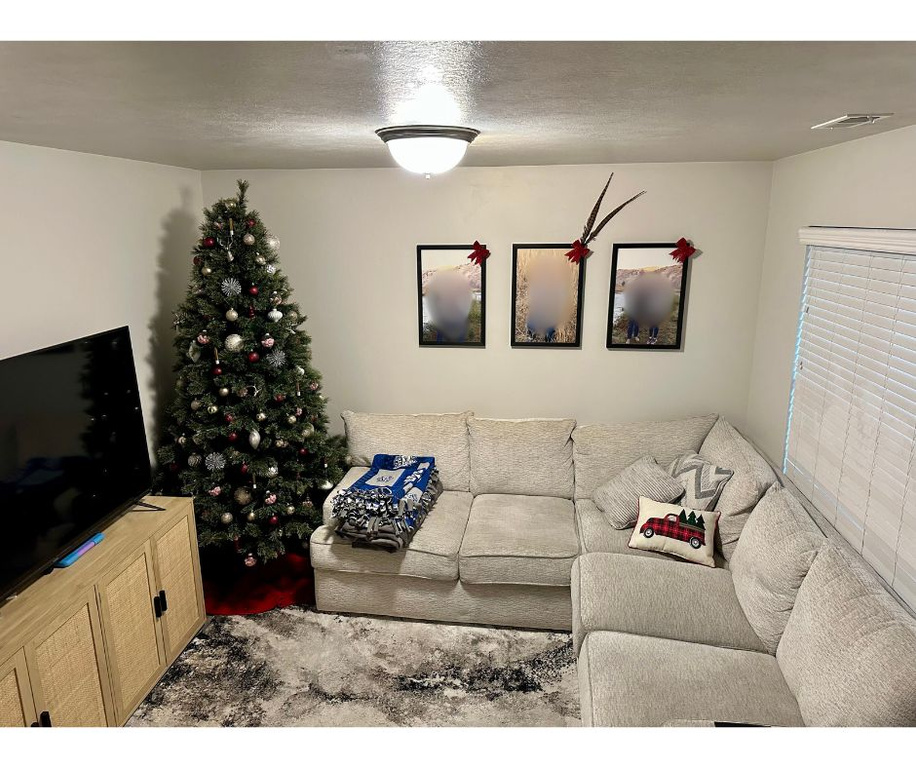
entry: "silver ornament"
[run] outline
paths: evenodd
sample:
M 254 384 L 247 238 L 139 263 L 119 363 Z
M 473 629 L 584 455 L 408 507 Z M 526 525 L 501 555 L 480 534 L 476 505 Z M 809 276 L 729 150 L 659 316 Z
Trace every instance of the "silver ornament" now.
M 249 432 L 249 444 L 253 449 L 257 449 L 260 443 L 261 439 L 260 433 L 256 429 Z
M 231 298 L 240 295 L 242 288 L 241 284 L 238 279 L 232 277 L 224 279 L 221 283 L 221 291 L 226 297 Z
M 271 264 L 267 264 L 265 267 L 265 271 L 269 274 L 271 275 L 275 274 L 277 269 L 275 265 Z
M 230 390 L 225 387 L 221 387 L 218 392 L 221 397 L 226 397 L 230 394 Z
M 194 468 L 198 467 L 202 463 L 202 458 L 200 454 L 195 453 L 190 455 L 189 456 L 187 462 L 189 467 Z
M 314 427 L 310 424 L 306 424 L 302 431 L 302 437 L 307 438 L 314 434 Z
M 295 512 L 295 507 L 292 505 L 287 505 L 286 510 L 285 510 L 287 515 L 293 515 Z
M 198 362 L 201 356 L 201 351 L 200 347 L 196 342 L 192 341 L 189 346 L 187 353 L 192 362 Z
M 208 414 L 213 415 L 217 413 L 218 409 L 216 405 L 209 405 L 207 409 Z
M 238 313 L 235 309 L 231 308 L 225 312 L 225 316 L 227 320 L 231 322 L 235 322 L 239 317 Z
M 282 350 L 274 350 L 265 357 L 266 362 L 273 367 L 279 369 L 286 363 L 286 353 Z
M 208 266 L 203 266 L 200 271 L 201 275 L 206 276 L 210 276 L 208 275 L 212 274 L 212 269 Z
M 238 334 L 229 334 L 224 341 L 224 348 L 230 351 L 237 351 L 243 347 L 243 338 Z
M 197 411 L 202 405 L 200 401 L 195 399 L 191 401 L 190 406 L 190 407 L 193 411 Z
M 266 258 L 258 253 L 255 260 L 257 264 L 262 266 L 266 264 Z
M 185 446 L 187 442 L 187 439 L 185 435 L 182 435 L 176 439 L 178 440 L 176 441 L 179 446 Z
M 290 323 L 297 323 L 299 316 L 295 311 L 288 311 L 287 318 Z
M 296 366 L 295 370 L 298 376 L 304 376 L 305 372 L 304 368 L 300 366 Z
M 292 425 L 296 423 L 297 419 L 298 418 L 294 415 L 290 415 L 287 419 L 288 423 Z
M 208 470 L 213 471 L 221 470 L 226 466 L 225 457 L 220 453 L 214 452 L 207 455 L 205 459 L 205 465 Z
M 329 490 L 333 488 L 333 484 L 326 477 L 319 485 L 319 489 L 324 490 Z
M 255 242 L 255 237 L 251 233 L 247 233 L 242 238 L 243 242 L 247 245 L 253 245 Z
M 268 477 L 276 477 L 278 474 L 278 467 L 275 465 L 270 465 L 267 470 Z
M 267 238 L 267 245 L 273 250 L 277 250 L 280 246 L 280 242 L 278 238 L 272 235 Z
M 284 448 L 288 446 L 288 442 L 284 439 L 282 438 L 278 438 L 275 442 L 276 447 L 279 448 Z
M 257 421 L 262 422 L 267 418 L 266 414 L 263 412 L 258 412 L 255 417 Z
M 268 319 L 274 322 L 279 322 L 283 317 L 283 313 L 276 309 L 271 309 L 267 314 Z
M 250 511 L 247 515 L 247 517 L 248 521 L 253 522 L 256 520 L 256 514 L 254 511 Z
M 230 525 L 233 520 L 233 515 L 228 512 L 224 512 L 220 517 L 221 522 L 225 525 Z
M 239 487 L 234 494 L 235 501 L 241 505 L 246 505 L 251 502 L 252 496 L 248 489 L 243 487 Z

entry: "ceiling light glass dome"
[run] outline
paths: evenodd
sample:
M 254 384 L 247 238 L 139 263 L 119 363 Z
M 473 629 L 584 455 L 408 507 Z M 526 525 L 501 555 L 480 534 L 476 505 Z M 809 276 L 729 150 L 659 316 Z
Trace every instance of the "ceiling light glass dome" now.
M 452 126 L 411 125 L 387 127 L 377 130 L 376 134 L 385 142 L 393 158 L 398 165 L 411 172 L 428 176 L 445 172 L 457 166 L 462 160 L 469 145 L 480 133 L 476 129 Z

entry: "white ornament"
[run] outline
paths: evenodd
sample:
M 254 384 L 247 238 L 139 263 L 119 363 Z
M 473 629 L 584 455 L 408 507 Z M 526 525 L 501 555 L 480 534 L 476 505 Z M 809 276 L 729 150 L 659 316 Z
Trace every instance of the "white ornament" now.
M 268 264 L 265 266 L 265 270 L 268 274 L 272 275 L 275 274 L 277 269 L 275 265 L 273 264 Z
M 215 471 L 222 470 L 225 466 L 225 457 L 220 453 L 215 452 L 207 455 L 205 459 L 205 465 L 209 471 Z
M 224 347 L 230 351 L 237 351 L 243 347 L 243 338 L 238 334 L 229 334 L 224 341 Z
M 279 369 L 286 363 L 286 353 L 282 350 L 274 350 L 265 357 L 266 362 L 275 368 Z
M 255 242 L 255 237 L 250 233 L 246 233 L 243 237 L 243 242 L 247 245 L 253 245 Z
M 260 433 L 256 429 L 249 432 L 249 444 L 253 449 L 257 449 L 260 443 L 261 439 Z
M 280 246 L 280 242 L 278 238 L 272 235 L 267 238 L 267 244 L 272 250 L 276 251 Z
M 273 322 L 278 322 L 282 319 L 283 315 L 280 311 L 276 309 L 272 309 L 267 313 L 267 317 Z
M 238 313 L 235 309 L 231 308 L 225 313 L 226 319 L 231 322 L 235 322 L 239 317 Z
M 241 283 L 234 277 L 224 278 L 221 284 L 221 292 L 227 297 L 231 298 L 240 295 L 242 288 Z

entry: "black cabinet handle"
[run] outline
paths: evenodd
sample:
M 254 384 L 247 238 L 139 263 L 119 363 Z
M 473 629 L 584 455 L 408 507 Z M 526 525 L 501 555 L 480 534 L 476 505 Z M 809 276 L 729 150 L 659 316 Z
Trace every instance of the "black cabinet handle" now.
M 48 711 L 44 711 L 40 713 L 39 719 L 41 727 L 52 727 L 51 717 Z
M 161 610 L 163 614 L 168 610 L 168 606 L 167 602 L 166 593 L 164 590 L 160 590 L 159 597 L 161 605 Z
M 153 599 L 153 606 L 156 619 L 161 618 L 162 614 L 162 608 L 160 598 L 157 594 Z

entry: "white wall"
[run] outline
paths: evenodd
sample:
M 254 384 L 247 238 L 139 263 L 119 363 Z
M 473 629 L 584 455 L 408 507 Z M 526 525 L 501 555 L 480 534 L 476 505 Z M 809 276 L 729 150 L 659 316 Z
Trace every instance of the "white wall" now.
M 747 416 L 747 433 L 774 461 L 782 461 L 803 275 L 805 248 L 798 243 L 798 228 L 809 225 L 916 228 L 916 126 L 862 139 L 777 161 L 774 165 L 772 187 Z
M 126 324 L 131 328 L 145 418 L 151 443 L 157 438 L 153 426 L 163 394 L 168 398 L 172 382 L 171 312 L 183 296 L 189 272 L 189 252 L 195 240 L 202 202 L 199 172 L 141 162 L 0 142 L 0 211 L 4 212 L 0 238 L 0 265 L 5 289 L 0 308 L 0 358 Z
M 344 409 L 403 412 L 471 409 L 490 417 L 575 416 L 581 421 L 628 421 L 718 411 L 741 427 L 745 417 L 771 172 L 769 162 L 548 167 L 462 168 L 430 181 L 395 169 L 292 171 L 203 172 L 204 201 L 232 194 L 237 176 L 251 180 L 250 198 L 281 243 L 281 265 L 290 276 L 296 298 L 309 317 L 315 364 L 323 373 L 332 416 Z M 604 206 L 607 210 L 642 188 L 649 191 L 603 231 L 587 264 L 582 350 L 511 349 L 509 344 L 512 242 L 569 242 L 576 237 L 610 170 L 617 172 Z M 683 235 L 693 239 L 702 252 L 691 265 L 683 352 L 608 351 L 605 346 L 610 258 L 613 242 L 672 241 Z M 419 348 L 417 343 L 416 244 L 486 242 L 492 253 L 487 266 L 487 349 Z

